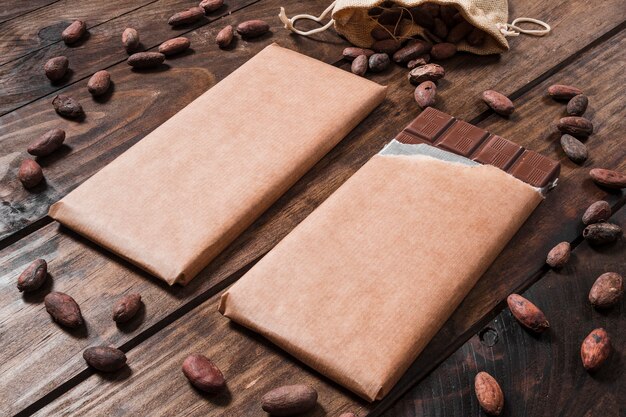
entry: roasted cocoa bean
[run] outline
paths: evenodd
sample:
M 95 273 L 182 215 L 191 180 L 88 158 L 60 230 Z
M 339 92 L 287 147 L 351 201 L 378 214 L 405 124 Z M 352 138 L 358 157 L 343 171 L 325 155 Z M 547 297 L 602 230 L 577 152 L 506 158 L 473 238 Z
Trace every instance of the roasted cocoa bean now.
M 45 133 L 38 139 L 30 144 L 27 150 L 28 153 L 35 156 L 45 156 L 50 154 L 60 147 L 63 143 L 65 139 L 66 135 L 65 131 L 61 129 L 56 128 L 50 130 Z
M 87 86 L 89 92 L 94 96 L 99 96 L 105 94 L 108 90 L 110 86 L 111 80 L 109 71 L 102 70 L 95 73 L 90 79 Z
M 401 42 L 397 40 L 393 39 L 388 39 L 386 40 L 377 41 L 372 44 L 372 48 L 375 52 L 379 53 L 383 53 L 387 54 L 392 55 L 400 48 Z
M 512 294 L 507 297 L 507 304 L 513 316 L 525 327 L 535 332 L 540 333 L 544 331 L 550 327 L 549 323 L 544 314 L 538 307 L 528 300 L 518 294 Z
M 224 0 L 203 0 L 199 3 L 199 7 L 203 9 L 205 14 L 208 14 L 213 12 L 221 8 L 224 4 Z
M 131 53 L 135 51 L 139 48 L 140 44 L 140 40 L 139 35 L 136 29 L 132 28 L 126 28 L 122 35 L 122 43 L 127 53 Z
M 360 76 L 364 76 L 366 74 L 368 67 L 368 57 L 365 55 L 360 55 L 353 60 L 351 66 L 351 72 L 355 74 Z
M 435 18 L 434 20 L 434 24 L 432 29 L 432 33 L 436 36 L 442 39 L 446 38 L 448 34 L 448 29 L 446 25 L 443 21 L 443 20 L 439 18 Z
M 128 57 L 127 63 L 134 68 L 139 69 L 153 68 L 158 66 L 162 64 L 165 59 L 165 55 L 159 52 L 138 52 Z
M 590 170 L 589 174 L 594 182 L 605 187 L 613 189 L 621 189 L 626 187 L 626 174 L 611 170 L 600 168 L 595 168 Z
M 598 277 L 591 289 L 588 296 L 590 303 L 597 308 L 607 308 L 616 304 L 620 301 L 624 291 L 623 277 L 619 274 L 614 272 L 606 272 Z
M 428 12 L 424 10 L 420 7 L 415 7 L 411 9 L 411 14 L 413 22 L 418 25 L 424 28 L 428 29 L 432 29 L 434 26 L 434 20 L 432 16 Z
M 489 415 L 500 415 L 504 406 L 504 395 L 497 381 L 489 374 L 485 372 L 479 372 L 476 376 L 474 381 L 475 387 L 475 393 L 481 408 Z
M 80 20 L 75 20 L 62 32 L 61 36 L 63 41 L 68 45 L 72 44 L 76 42 L 81 39 L 86 32 L 87 28 L 85 22 Z
M 482 98 L 485 103 L 497 113 L 504 116 L 508 116 L 513 113 L 515 109 L 514 105 L 511 100 L 502 94 L 496 91 L 492 90 L 487 90 L 482 93 Z
M 242 37 L 247 38 L 253 38 L 261 36 L 267 33 L 270 28 L 269 24 L 262 20 L 256 19 L 258 20 L 251 20 L 241 23 L 237 27 L 237 31 Z
M 563 134 L 560 139 L 560 143 L 563 150 L 570 160 L 577 164 L 583 164 L 587 160 L 588 156 L 588 152 L 587 148 L 583 143 L 572 136 L 568 134 Z
M 442 60 L 447 59 L 455 55 L 457 51 L 456 45 L 451 43 L 438 43 L 431 48 L 430 54 L 433 59 L 438 60 Z
M 467 43 L 472 46 L 480 46 L 484 43 L 485 37 L 485 32 L 476 27 L 474 27 L 471 32 L 467 35 L 466 40 Z
M 381 40 L 392 39 L 394 36 L 394 27 L 388 26 L 376 26 L 370 33 L 370 34 L 374 40 Z
M 68 96 L 64 95 L 58 95 L 53 99 L 52 103 L 55 110 L 58 114 L 65 117 L 74 119 L 83 117 L 84 113 L 83 109 L 79 102 L 72 98 Z
M 374 52 L 373 50 L 369 49 L 354 47 L 348 47 L 343 50 L 343 58 L 348 60 L 350 61 L 354 60 L 357 56 L 364 55 L 368 57 L 375 53 Z
M 560 268 L 564 266 L 568 261 L 570 257 L 571 249 L 569 242 L 561 242 L 550 250 L 547 256 L 546 263 L 553 268 Z
M 588 371 L 595 371 L 607 360 L 610 355 L 612 349 L 610 337 L 604 328 L 597 328 L 592 331 L 584 340 L 581 346 L 581 357 L 584 368 Z
M 566 85 L 554 84 L 556 85 L 551 85 L 548 89 L 548 94 L 553 98 L 557 100 L 570 100 L 575 96 L 583 93 L 582 90 L 572 86 Z
M 204 14 L 204 9 L 196 6 L 184 11 L 176 13 L 168 19 L 168 24 L 172 26 L 188 25 L 194 23 L 203 18 Z
M 405 63 L 418 57 L 430 51 L 432 47 L 430 43 L 420 40 L 415 40 L 404 47 L 396 51 L 393 55 L 393 60 L 398 63 Z
M 611 215 L 611 208 L 608 202 L 601 200 L 595 202 L 589 206 L 583 215 L 582 220 L 583 224 L 588 225 L 608 220 Z
M 420 107 L 424 109 L 435 104 L 436 98 L 436 85 L 431 81 L 425 81 L 417 86 L 414 92 L 414 96 L 415 100 Z
M 412 60 L 407 63 L 407 68 L 410 70 L 419 66 L 425 65 L 430 62 L 430 56 L 429 54 L 425 54 L 413 60 Z
M 20 292 L 30 292 L 39 289 L 44 283 L 47 277 L 47 262 L 43 259 L 37 259 L 30 264 L 20 275 L 17 282 L 17 287 Z
M 557 127 L 561 132 L 569 134 L 576 137 L 585 138 L 593 133 L 593 126 L 592 122 L 587 119 L 583 117 L 573 116 L 567 116 L 569 117 L 564 117 L 559 120 Z
M 69 67 L 69 61 L 67 57 L 63 56 L 60 56 L 49 59 L 45 64 L 44 67 L 45 74 L 49 80 L 54 82 L 62 79 L 65 75 Z
M 221 29 L 216 36 L 216 44 L 221 48 L 227 48 L 231 43 L 234 37 L 234 29 L 232 25 L 228 25 Z
M 385 53 L 375 53 L 369 57 L 368 68 L 373 72 L 379 72 L 383 71 L 389 67 L 390 61 L 389 55 Z
M 26 188 L 32 188 L 39 184 L 44 178 L 41 166 L 33 160 L 29 159 L 26 159 L 22 161 L 18 171 L 18 178 L 22 184 Z
M 183 52 L 189 48 L 190 44 L 190 40 L 185 37 L 177 37 L 164 42 L 159 46 L 158 51 L 166 56 L 170 56 L 178 54 Z
M 266 393 L 261 400 L 262 409 L 269 414 L 276 416 L 291 416 L 307 412 L 315 407 L 317 403 L 318 394 L 316 390 L 308 385 L 301 384 L 297 385 L 282 386 Z
M 470 24 L 470 23 L 466 21 L 462 21 L 454 26 L 449 32 L 446 38 L 447 42 L 456 44 L 465 38 L 473 30 L 474 26 Z
M 127 359 L 125 354 L 120 350 L 113 347 L 105 346 L 98 346 L 94 347 L 89 347 L 83 351 L 83 357 L 87 363 L 87 364 L 96 369 L 103 372 L 113 372 L 118 370 L 126 364 Z
M 583 236 L 590 244 L 599 245 L 611 243 L 617 240 L 622 235 L 622 230 L 620 226 L 606 222 L 589 224 L 583 231 Z
M 83 324 L 83 320 L 79 306 L 73 298 L 65 293 L 57 292 L 51 292 L 45 296 L 44 301 L 46 310 L 57 323 L 63 326 L 71 328 L 77 328 Z
M 185 359 L 182 366 L 182 370 L 184 374 L 193 386 L 202 391 L 211 393 L 215 393 L 224 389 L 226 384 L 225 379 L 221 371 L 213 362 L 203 355 L 197 354 L 192 354 Z
M 449 28 L 453 27 L 455 24 L 454 20 L 454 16 L 458 14 L 458 11 L 455 6 L 451 5 L 442 5 L 440 8 L 440 17 Z
M 432 81 L 434 82 L 444 77 L 445 76 L 445 72 L 444 68 L 439 65 L 431 63 L 417 67 L 411 70 L 408 75 L 409 82 L 414 85 L 418 85 L 425 81 Z
M 580 94 L 573 97 L 568 103 L 566 109 L 568 115 L 573 116 L 582 116 L 585 112 L 587 108 L 588 104 L 588 97 L 582 94 Z
M 141 298 L 140 294 L 135 293 L 126 295 L 117 301 L 113 308 L 113 319 L 115 322 L 122 323 L 126 322 L 132 319 L 138 312 L 142 305 Z

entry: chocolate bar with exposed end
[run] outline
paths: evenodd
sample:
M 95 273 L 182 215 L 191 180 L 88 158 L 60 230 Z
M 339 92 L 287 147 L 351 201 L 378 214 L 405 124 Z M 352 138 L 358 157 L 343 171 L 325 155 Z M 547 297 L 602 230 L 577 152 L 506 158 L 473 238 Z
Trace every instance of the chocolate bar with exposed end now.
M 531 150 L 526 149 L 508 140 L 435 109 L 428 107 L 397 135 L 395 139 L 400 142 L 410 144 L 425 143 L 454 153 L 463 156 L 480 163 L 496 166 L 519 179 L 535 187 L 546 187 L 557 179 L 560 172 L 560 163 Z

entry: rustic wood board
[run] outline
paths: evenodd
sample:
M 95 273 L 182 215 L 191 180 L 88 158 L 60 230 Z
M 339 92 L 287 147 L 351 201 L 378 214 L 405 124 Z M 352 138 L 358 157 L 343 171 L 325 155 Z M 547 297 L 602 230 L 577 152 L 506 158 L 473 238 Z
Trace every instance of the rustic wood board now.
M 51 4 L 60 0 L 33 0 L 16 2 L 12 0 L 2 0 L 0 3 L 0 23 L 3 23 L 9 20 L 24 16 L 33 11 Z
M 543 309 L 551 325 L 550 330 L 542 335 L 535 335 L 523 329 L 515 320 L 508 309 L 504 310 L 477 335 L 473 337 L 443 363 L 431 374 L 408 392 L 386 413 L 385 417 L 406 416 L 431 416 L 448 417 L 481 415 L 474 393 L 473 379 L 477 372 L 485 370 L 498 379 L 505 394 L 505 409 L 502 416 L 536 417 L 563 416 L 597 416 L 616 417 L 623 414 L 626 377 L 623 368 L 626 327 L 624 319 L 626 300 L 610 309 L 600 311 L 592 308 L 587 299 L 588 292 L 596 278 L 602 273 L 612 271 L 623 274 L 626 270 L 626 240 L 623 236 L 619 242 L 602 247 L 591 247 L 584 241 L 573 252 L 569 264 L 560 270 L 552 271 L 522 295 Z M 615 352 L 609 361 L 598 372 L 590 374 L 583 370 L 580 358 L 580 345 L 589 332 L 596 327 L 604 327 L 611 337 Z M 609 220 L 626 228 L 626 208 L 622 208 Z

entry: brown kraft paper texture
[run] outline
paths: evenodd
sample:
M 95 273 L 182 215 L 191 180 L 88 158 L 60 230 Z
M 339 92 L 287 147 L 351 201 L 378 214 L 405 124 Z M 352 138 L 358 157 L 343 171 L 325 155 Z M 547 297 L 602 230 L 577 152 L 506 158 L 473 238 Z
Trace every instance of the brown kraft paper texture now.
M 261 334 L 306 364 L 369 401 L 383 398 L 442 326 L 469 291 L 543 198 L 538 190 L 493 166 L 485 165 L 470 166 L 419 155 L 376 155 L 285 238 L 222 296 L 220 310 L 226 317 Z
M 380 103 L 384 98 L 387 88 L 304 55 L 274 45 L 270 45 L 160 126 L 122 155 L 50 208 L 49 216 L 170 284 L 186 284 Z

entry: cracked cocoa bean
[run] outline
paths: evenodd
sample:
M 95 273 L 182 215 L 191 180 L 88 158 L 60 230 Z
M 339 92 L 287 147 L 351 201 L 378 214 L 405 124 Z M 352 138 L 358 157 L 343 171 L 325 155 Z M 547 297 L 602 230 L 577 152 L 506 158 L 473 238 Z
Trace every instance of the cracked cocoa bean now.
M 425 54 L 413 60 L 412 60 L 407 63 L 407 68 L 410 70 L 416 68 L 416 67 L 428 64 L 430 61 L 430 56 L 429 54 Z
M 417 67 L 411 70 L 408 75 L 409 82 L 412 84 L 417 85 L 425 81 L 432 81 L 434 82 L 444 77 L 445 76 L 445 72 L 444 68 L 437 64 L 432 64 L 432 63 Z
M 225 379 L 221 371 L 213 362 L 203 355 L 198 354 L 194 354 L 187 357 L 183 363 L 182 370 L 184 374 L 193 386 L 202 391 L 211 393 L 215 393 L 224 389 L 226 384 Z
M 586 146 L 581 142 L 572 136 L 568 134 L 563 134 L 560 139 L 560 143 L 563 150 L 570 160 L 577 164 L 583 164 L 587 160 L 588 156 L 588 151 Z
M 291 416 L 303 413 L 313 409 L 317 405 L 318 394 L 315 389 L 307 385 L 301 384 L 295 385 L 282 386 L 266 393 L 261 400 L 263 410 L 272 415 L 277 416 Z
M 35 141 L 31 143 L 27 149 L 28 153 L 35 156 L 45 156 L 50 154 L 60 147 L 63 143 L 65 139 L 66 135 L 65 131 L 59 128 L 55 128 L 48 131 Z
M 39 289 L 44 283 L 47 277 L 47 262 L 43 259 L 37 259 L 30 264 L 20 275 L 17 282 L 17 287 L 20 292 L 30 292 Z
M 49 80 L 53 82 L 61 80 L 65 75 L 69 67 L 69 61 L 67 57 L 63 56 L 60 56 L 49 59 L 45 64 L 44 67 L 45 74 Z
M 588 296 L 590 303 L 597 308 L 607 308 L 616 304 L 621 300 L 624 290 L 623 278 L 620 274 L 613 272 L 606 272 L 598 277 L 591 289 Z
M 24 159 L 21 164 L 18 171 L 18 178 L 22 184 L 26 188 L 32 188 L 38 185 L 44 178 L 42 169 L 40 165 L 35 161 L 30 159 Z
M 63 326 L 70 328 L 77 328 L 83 324 L 83 319 L 81 313 L 80 308 L 74 299 L 70 296 L 64 293 L 58 292 L 50 292 L 44 299 L 46 311 L 50 314 L 54 321 Z
M 52 103 L 55 110 L 59 115 L 69 118 L 75 119 L 80 118 L 84 116 L 84 112 L 82 107 L 79 102 L 72 98 L 68 96 L 64 95 L 58 95 L 53 99 Z
M 98 346 L 94 347 L 89 347 L 83 351 L 83 357 L 87 363 L 87 364 L 96 369 L 103 372 L 113 372 L 118 370 L 126 364 L 127 360 L 126 355 L 120 350 L 113 347 L 105 346 Z

